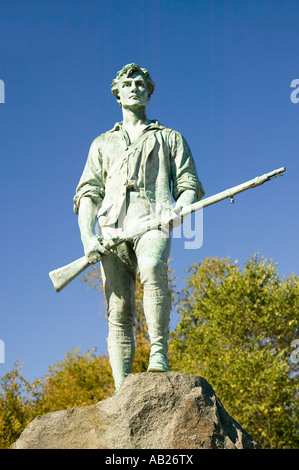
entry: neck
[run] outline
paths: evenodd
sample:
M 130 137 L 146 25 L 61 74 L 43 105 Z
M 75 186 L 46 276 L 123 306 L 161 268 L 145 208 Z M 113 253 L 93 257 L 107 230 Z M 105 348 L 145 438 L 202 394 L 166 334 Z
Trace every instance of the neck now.
M 122 108 L 123 118 L 123 125 L 129 127 L 141 125 L 147 125 L 149 124 L 149 120 L 147 119 L 146 110 L 145 108 L 140 108 L 132 110 L 133 109 L 126 108 Z

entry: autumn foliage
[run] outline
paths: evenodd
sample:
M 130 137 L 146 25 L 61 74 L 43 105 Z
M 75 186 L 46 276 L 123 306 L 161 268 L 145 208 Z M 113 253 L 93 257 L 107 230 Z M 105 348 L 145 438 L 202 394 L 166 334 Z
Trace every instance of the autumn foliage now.
M 263 448 L 283 449 L 299 447 L 298 420 L 299 416 L 298 373 L 298 361 L 293 359 L 291 343 L 298 335 L 299 289 L 299 277 L 294 274 L 284 278 L 280 277 L 276 265 L 256 255 L 246 262 L 243 269 L 228 259 L 208 258 L 194 265 L 186 272 L 185 287 L 178 296 L 175 291 L 175 279 L 172 274 L 170 285 L 178 318 L 177 326 L 171 333 L 169 357 L 172 370 L 203 376 L 212 386 L 227 410 Z M 114 392 L 113 379 L 107 354 L 97 355 L 95 349 L 82 353 L 77 349 L 67 353 L 63 360 L 50 366 L 45 377 L 36 379 L 31 385 L 22 375 L 22 364 L 17 363 L 14 369 L 0 379 L 0 448 L 9 448 L 27 424 L 38 415 L 75 406 L 86 406 L 112 396 Z M 133 372 L 145 372 L 148 364 L 149 346 L 142 305 L 142 286 L 137 278 L 136 313 L 136 351 Z M 82 279 L 90 286 L 101 289 L 100 272 L 95 267 Z

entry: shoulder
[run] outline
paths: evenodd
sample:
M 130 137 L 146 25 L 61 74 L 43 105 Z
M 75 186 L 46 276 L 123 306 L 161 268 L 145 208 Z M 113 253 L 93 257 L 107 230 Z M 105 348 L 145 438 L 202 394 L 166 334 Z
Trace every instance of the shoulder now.
M 180 132 L 178 131 L 163 125 L 158 121 L 152 121 L 152 123 L 151 127 L 154 128 L 156 127 L 157 129 L 162 135 L 164 139 L 171 143 L 179 140 L 183 140 L 184 138 Z
M 161 131 L 164 135 L 172 138 L 173 139 L 182 139 L 184 138 L 182 134 L 178 131 L 174 129 L 170 128 L 166 126 L 164 126 L 159 123 L 158 122 L 159 128 L 160 126 Z
M 120 123 L 116 123 L 113 128 L 99 135 L 92 141 L 91 145 L 91 149 L 93 150 L 97 150 L 99 149 L 110 139 L 112 135 L 118 131 L 119 131 L 120 125 Z
M 187 144 L 187 143 L 184 137 L 181 132 L 178 131 L 170 128 L 166 128 L 165 131 L 166 136 L 167 134 L 167 140 L 170 146 L 170 147 L 175 148 L 185 147 Z

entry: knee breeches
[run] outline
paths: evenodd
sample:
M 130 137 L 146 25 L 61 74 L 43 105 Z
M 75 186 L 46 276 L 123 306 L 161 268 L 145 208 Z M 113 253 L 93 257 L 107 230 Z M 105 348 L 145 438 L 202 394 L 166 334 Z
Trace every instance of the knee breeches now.
M 169 325 L 169 319 L 171 307 L 171 296 L 168 285 L 168 259 L 170 251 L 170 237 L 166 237 L 160 230 L 153 230 L 145 233 L 142 237 L 120 245 L 115 252 L 102 258 L 101 266 L 104 292 L 107 304 L 109 330 L 108 341 L 108 350 L 113 373 L 117 389 L 126 375 L 131 372 L 135 349 L 134 344 L 133 330 L 135 318 L 135 286 L 137 266 L 138 266 L 144 290 L 143 306 L 149 334 L 151 349 L 150 360 L 154 361 L 158 353 L 166 357 Z

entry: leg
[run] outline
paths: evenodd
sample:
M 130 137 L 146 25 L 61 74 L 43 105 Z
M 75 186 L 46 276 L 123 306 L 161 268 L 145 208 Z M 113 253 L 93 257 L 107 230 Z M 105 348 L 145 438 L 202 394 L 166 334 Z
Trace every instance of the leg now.
M 107 305 L 108 320 L 109 332 L 107 341 L 109 357 L 117 393 L 125 377 L 131 373 L 135 350 L 134 336 L 133 332 L 135 309 L 135 299 L 136 257 L 131 246 L 127 243 L 119 246 L 116 252 L 102 258 L 101 265 L 104 293 L 106 299 Z
M 169 320 L 171 308 L 171 296 L 168 285 L 168 266 L 167 264 L 170 251 L 170 246 L 171 242 L 170 237 L 166 238 L 159 230 L 153 230 L 143 235 L 136 243 L 135 247 L 140 273 L 141 281 L 144 287 L 144 297 L 143 299 L 144 311 L 149 333 L 151 350 L 150 355 L 150 362 L 148 371 L 165 371 L 169 370 L 167 357 L 169 330 Z

